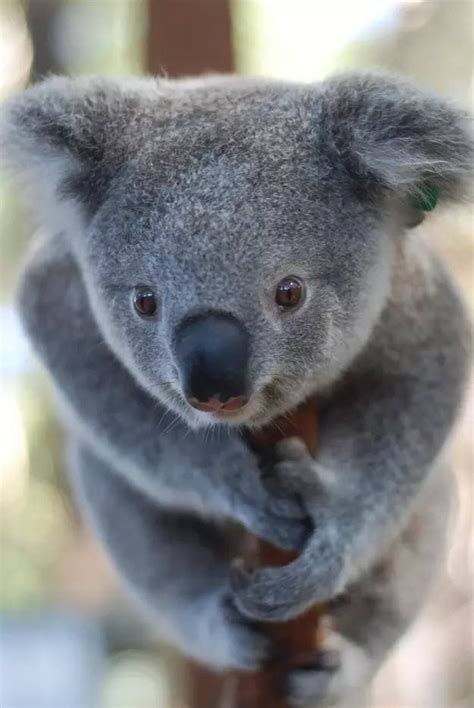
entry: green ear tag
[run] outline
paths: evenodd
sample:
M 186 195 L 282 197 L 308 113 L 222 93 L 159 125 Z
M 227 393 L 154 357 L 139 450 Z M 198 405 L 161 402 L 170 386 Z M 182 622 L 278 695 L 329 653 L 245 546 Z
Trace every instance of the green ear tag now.
M 439 191 L 436 187 L 426 186 L 414 201 L 413 206 L 417 209 L 421 210 L 425 212 L 429 212 L 433 210 L 436 206 L 439 198 Z

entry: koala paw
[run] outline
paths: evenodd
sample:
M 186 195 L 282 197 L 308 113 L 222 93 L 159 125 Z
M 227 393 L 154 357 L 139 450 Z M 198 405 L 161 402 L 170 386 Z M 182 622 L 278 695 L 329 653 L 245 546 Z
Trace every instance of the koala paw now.
M 276 476 L 270 481 L 265 477 L 259 477 L 252 480 L 235 501 L 239 511 L 238 515 L 241 522 L 255 535 L 281 548 L 291 550 L 300 550 L 312 533 L 312 523 L 301 495 L 297 489 L 290 489 L 279 484 Z
M 313 661 L 302 667 L 291 671 L 285 680 L 283 691 L 289 704 L 293 708 L 312 708 L 316 705 L 321 706 L 330 706 L 338 703 L 349 697 L 352 705 L 359 705 L 356 697 L 361 696 L 360 706 L 363 705 L 362 692 L 369 682 L 372 671 L 372 665 L 370 659 L 363 649 L 336 633 L 331 633 L 326 643 L 327 649 L 316 654 Z
M 276 456 L 271 473 L 267 473 L 266 480 L 267 487 L 271 488 L 276 498 L 286 495 L 301 495 L 310 515 L 314 519 L 312 532 L 300 556 L 287 566 L 249 570 L 242 564 L 235 564 L 230 578 L 236 604 L 241 612 L 252 619 L 262 621 L 284 621 L 297 616 L 316 602 L 332 598 L 341 590 L 344 564 L 343 554 L 338 546 L 340 536 L 337 532 L 335 514 L 331 512 L 324 498 L 322 488 L 318 478 L 317 465 L 300 440 L 292 439 L 279 444 L 276 449 Z
M 246 616 L 254 620 L 265 621 L 285 621 L 296 617 L 317 602 L 328 600 L 343 590 L 343 562 L 339 555 L 334 552 L 330 544 L 326 544 L 319 539 L 310 539 L 301 556 L 288 565 L 280 567 L 270 567 L 253 570 L 247 568 L 242 564 L 234 564 L 231 576 L 231 585 L 235 602 L 239 610 Z
M 289 550 L 300 550 L 306 543 L 312 532 L 312 524 L 301 503 L 296 503 L 291 499 L 280 500 L 269 497 L 263 509 L 256 510 L 246 525 L 255 535 L 282 549 Z M 295 515 L 298 510 L 298 516 Z
M 283 440 L 274 447 L 270 463 L 265 469 L 263 480 L 266 487 L 277 497 L 289 496 L 301 499 L 306 507 L 320 495 L 322 490 L 318 478 L 316 462 L 301 439 L 294 437 Z
M 205 609 L 201 608 L 198 622 L 194 619 L 198 631 L 194 641 L 195 649 L 194 655 L 197 660 L 218 669 L 226 669 L 230 668 L 248 671 L 258 670 L 271 653 L 271 644 L 260 629 L 251 621 L 240 613 L 236 607 L 230 594 L 226 592 Z

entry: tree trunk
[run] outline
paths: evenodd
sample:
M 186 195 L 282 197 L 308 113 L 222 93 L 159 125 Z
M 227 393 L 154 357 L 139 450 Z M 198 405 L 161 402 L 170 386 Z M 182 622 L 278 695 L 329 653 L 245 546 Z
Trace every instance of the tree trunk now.
M 151 73 L 169 75 L 170 77 L 196 75 L 208 72 L 231 72 L 233 68 L 233 53 L 231 35 L 230 3 L 226 0 L 150 0 L 148 4 L 149 21 L 148 44 L 148 68 Z
M 222 673 L 215 673 L 190 661 L 185 665 L 187 692 L 185 708 L 288 708 L 281 689 L 287 672 L 293 667 L 300 667 L 310 662 L 314 655 L 321 647 L 323 639 L 320 626 L 320 619 L 325 611 L 324 605 L 316 605 L 301 616 L 292 621 L 277 623 L 264 623 L 264 628 L 274 645 L 276 658 L 268 662 L 260 671 L 253 673 L 230 671 Z M 249 435 L 249 444 L 256 453 L 263 455 L 280 440 L 293 436 L 301 437 L 311 451 L 315 451 L 318 433 L 317 404 L 313 399 L 296 410 L 292 415 L 284 417 L 255 434 Z M 242 556 L 252 566 L 278 566 L 286 564 L 295 558 L 296 554 L 280 550 L 243 531 L 242 542 Z

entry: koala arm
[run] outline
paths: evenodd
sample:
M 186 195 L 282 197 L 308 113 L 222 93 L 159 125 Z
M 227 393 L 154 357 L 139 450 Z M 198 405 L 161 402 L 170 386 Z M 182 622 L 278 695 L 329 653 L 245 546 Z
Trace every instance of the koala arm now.
M 256 460 L 240 437 L 229 434 L 213 436 L 190 430 L 138 385 L 105 344 L 91 311 L 78 266 L 62 235 L 38 243 L 26 266 L 19 288 L 19 304 L 23 322 L 37 352 L 52 375 L 71 426 L 102 457 L 148 495 L 167 505 L 218 517 L 226 517 L 239 521 L 254 533 L 283 546 L 299 545 L 307 531 L 305 512 L 296 498 L 283 500 L 271 494 L 262 484 Z
M 266 638 L 236 611 L 230 600 L 227 555 L 231 546 L 223 530 L 192 515 L 163 509 L 138 491 L 100 459 L 87 446 L 75 444 L 70 451 L 70 464 L 73 485 L 87 519 L 102 542 L 114 567 L 123 579 L 132 595 L 156 623 L 162 637 L 200 661 L 217 667 L 256 668 L 268 650 Z
M 303 492 L 315 526 L 314 533 L 300 558 L 283 569 L 264 569 L 253 574 L 242 573 L 234 578 L 237 605 L 245 613 L 257 619 L 285 619 L 298 614 L 315 601 L 331 598 L 343 591 L 349 583 L 362 575 L 383 553 L 405 525 L 446 441 L 458 410 L 466 380 L 468 353 L 468 327 L 462 307 L 446 275 L 434 264 L 431 276 L 423 283 L 421 272 L 417 281 L 402 283 L 399 291 L 388 304 L 371 341 L 341 385 L 332 395 L 321 423 L 321 439 L 316 464 L 302 452 L 298 462 L 293 448 L 289 459 L 277 465 L 275 473 Z

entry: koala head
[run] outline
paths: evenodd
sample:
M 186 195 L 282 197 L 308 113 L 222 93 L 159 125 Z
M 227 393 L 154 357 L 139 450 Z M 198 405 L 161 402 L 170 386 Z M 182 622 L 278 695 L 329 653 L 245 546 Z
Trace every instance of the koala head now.
M 4 152 L 32 189 L 31 203 L 49 228 L 63 233 L 78 260 L 92 310 L 107 344 L 143 387 L 194 426 L 212 424 L 261 425 L 334 382 L 365 345 L 389 294 L 394 246 L 423 215 L 414 202 L 426 189 L 435 190 L 442 201 L 459 200 L 467 193 L 472 162 L 472 145 L 465 116 L 445 103 L 396 78 L 374 74 L 352 74 L 311 86 L 232 77 L 209 77 L 192 81 L 51 78 L 13 99 L 5 109 L 3 121 Z

